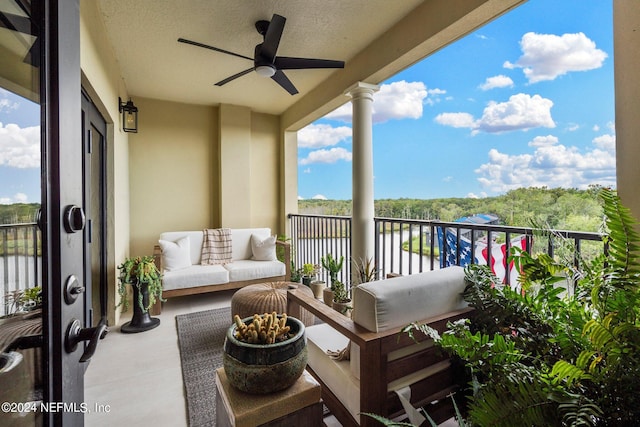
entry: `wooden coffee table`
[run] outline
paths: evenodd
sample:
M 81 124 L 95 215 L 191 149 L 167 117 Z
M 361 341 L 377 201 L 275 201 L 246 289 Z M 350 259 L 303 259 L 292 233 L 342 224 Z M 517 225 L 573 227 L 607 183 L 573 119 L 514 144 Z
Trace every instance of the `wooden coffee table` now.
M 295 384 L 289 388 L 279 392 L 261 395 L 245 393 L 231 386 L 222 367 L 216 370 L 216 385 L 217 389 L 216 408 L 216 427 L 276 427 L 299 426 L 319 427 L 323 425 L 323 410 L 321 400 L 321 389 L 319 383 L 305 370 Z

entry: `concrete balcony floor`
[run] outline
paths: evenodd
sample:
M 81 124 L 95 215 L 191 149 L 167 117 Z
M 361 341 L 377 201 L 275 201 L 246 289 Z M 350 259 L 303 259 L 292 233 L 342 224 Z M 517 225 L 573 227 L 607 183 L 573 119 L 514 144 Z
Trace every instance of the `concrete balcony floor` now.
M 161 320 L 160 326 L 152 330 L 137 334 L 122 334 L 119 326 L 130 320 L 132 314 L 131 310 L 123 315 L 119 325 L 110 328 L 110 332 L 100 344 L 85 374 L 85 400 L 91 412 L 85 415 L 85 426 L 90 427 L 111 427 L 121 425 L 134 425 L 138 427 L 188 427 L 188 424 L 175 319 L 175 315 L 231 306 L 232 290 L 209 294 L 179 297 L 170 299 L 164 304 L 162 314 L 158 316 Z M 324 423 L 329 427 L 341 426 L 333 417 L 327 417 Z

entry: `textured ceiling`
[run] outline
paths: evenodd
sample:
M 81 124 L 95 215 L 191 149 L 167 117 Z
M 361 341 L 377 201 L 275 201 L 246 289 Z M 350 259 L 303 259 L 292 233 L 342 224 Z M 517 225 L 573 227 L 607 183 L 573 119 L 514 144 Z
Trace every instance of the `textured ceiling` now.
M 216 87 L 214 83 L 252 66 L 252 61 L 177 42 L 180 37 L 252 57 L 255 45 L 263 40 L 254 27 L 256 20 L 270 20 L 274 13 L 284 16 L 287 20 L 278 52 L 282 56 L 303 57 L 344 60 L 348 69 L 350 59 L 390 28 L 423 1 L 416 0 L 303 0 L 98 0 L 105 27 L 122 74 L 129 95 L 195 104 L 216 105 L 221 103 L 248 106 L 256 111 L 279 114 L 334 73 L 340 73 L 344 70 L 287 70 L 286 74 L 301 93 L 292 97 L 270 79 L 259 76 L 252 72 L 222 87 Z

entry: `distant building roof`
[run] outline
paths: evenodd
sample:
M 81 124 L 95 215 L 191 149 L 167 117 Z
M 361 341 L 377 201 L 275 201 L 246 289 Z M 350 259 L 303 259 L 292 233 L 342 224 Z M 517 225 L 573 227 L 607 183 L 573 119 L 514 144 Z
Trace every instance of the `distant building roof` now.
M 462 217 L 453 221 L 456 222 L 466 223 L 481 224 L 498 224 L 499 219 L 496 215 L 490 214 L 477 214 L 472 216 L 466 217 Z

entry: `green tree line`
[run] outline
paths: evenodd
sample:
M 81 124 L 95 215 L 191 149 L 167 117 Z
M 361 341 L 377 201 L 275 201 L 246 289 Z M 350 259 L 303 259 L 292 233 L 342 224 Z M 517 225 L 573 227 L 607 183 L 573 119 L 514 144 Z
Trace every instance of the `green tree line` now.
M 523 188 L 512 190 L 503 195 L 493 197 L 479 198 L 399 199 L 383 199 L 375 201 L 375 215 L 379 217 L 450 221 L 466 216 L 478 214 L 493 214 L 498 216 L 502 225 L 528 227 L 532 225 L 532 221 L 537 224 L 555 229 L 565 230 L 598 232 L 603 221 L 602 209 L 597 197 L 600 187 L 592 186 L 586 190 L 539 187 Z M 351 200 L 300 200 L 298 203 L 299 213 L 304 214 L 351 216 Z
M 37 212 L 40 207 L 40 203 L 15 203 L 6 205 L 0 204 L 0 224 L 14 224 L 35 222 L 37 218 Z

